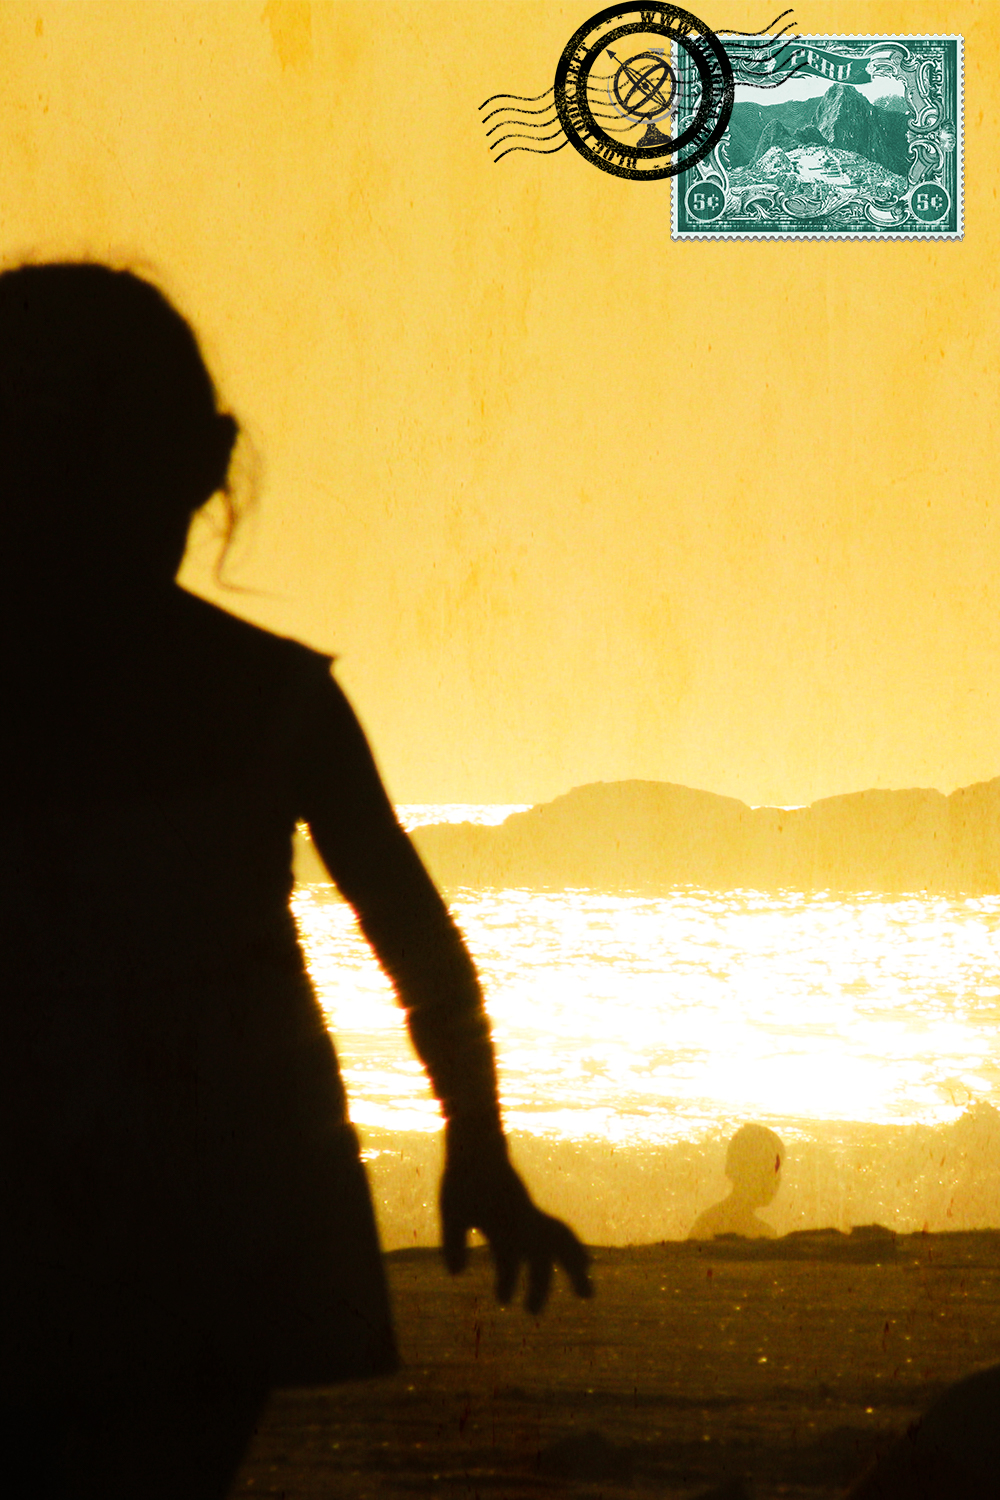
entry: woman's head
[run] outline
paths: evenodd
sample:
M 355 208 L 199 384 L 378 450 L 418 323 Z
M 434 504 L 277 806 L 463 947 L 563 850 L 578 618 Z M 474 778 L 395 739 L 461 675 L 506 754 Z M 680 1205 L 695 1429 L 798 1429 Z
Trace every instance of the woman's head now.
M 32 578 L 63 586 L 89 572 L 91 583 L 125 574 L 138 585 L 173 577 L 182 559 L 190 518 L 225 482 L 238 427 L 231 416 L 219 412 L 214 388 L 191 328 L 156 288 L 133 274 L 90 263 L 28 265 L 0 274 L 0 525 L 9 568 L 26 569 Z

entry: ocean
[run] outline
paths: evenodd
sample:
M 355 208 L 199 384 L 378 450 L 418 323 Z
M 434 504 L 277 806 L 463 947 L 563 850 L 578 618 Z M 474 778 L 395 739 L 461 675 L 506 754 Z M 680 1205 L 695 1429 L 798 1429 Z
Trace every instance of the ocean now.
M 682 889 L 658 899 L 584 891 L 453 891 L 449 902 L 479 967 L 491 1017 L 512 1151 L 541 1205 L 568 1218 L 589 1243 L 624 1244 L 683 1237 L 700 1210 L 726 1194 L 723 1164 L 727 1139 L 740 1124 L 755 1120 L 776 1130 L 788 1148 L 780 1192 L 763 1214 L 777 1231 L 878 1222 L 900 1230 L 1000 1226 L 1000 898 L 886 897 Z M 435 1195 L 440 1159 L 439 1116 L 391 992 L 347 908 L 329 885 L 298 884 L 293 904 L 311 973 L 334 1037 L 362 1140 L 386 1248 L 436 1242 Z M 519 807 L 437 806 L 401 807 L 404 824 L 457 821 L 498 822 Z

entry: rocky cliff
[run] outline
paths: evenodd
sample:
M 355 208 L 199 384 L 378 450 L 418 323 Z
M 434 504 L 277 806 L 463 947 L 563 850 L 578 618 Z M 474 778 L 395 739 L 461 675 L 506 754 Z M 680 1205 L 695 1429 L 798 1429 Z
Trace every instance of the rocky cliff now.
M 655 892 L 686 885 L 710 889 L 805 890 L 1000 894 L 1000 777 L 945 795 L 932 790 L 868 791 L 829 798 L 800 809 L 751 808 L 737 800 L 668 783 L 637 781 L 592 784 L 508 818 L 501 826 L 433 825 L 417 829 L 413 837 L 433 875 L 443 886 L 554 888 L 578 887 Z

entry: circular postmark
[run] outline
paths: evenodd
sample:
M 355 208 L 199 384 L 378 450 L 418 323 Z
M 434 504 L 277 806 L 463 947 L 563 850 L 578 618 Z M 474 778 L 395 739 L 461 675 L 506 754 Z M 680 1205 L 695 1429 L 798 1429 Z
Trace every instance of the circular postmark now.
M 713 32 L 693 15 L 673 4 L 618 4 L 601 11 L 576 31 L 566 46 L 557 65 L 554 89 L 556 108 L 568 141 L 588 160 L 606 172 L 633 180 L 655 180 L 682 173 L 707 154 L 724 134 L 734 103 L 734 73 L 724 48 Z

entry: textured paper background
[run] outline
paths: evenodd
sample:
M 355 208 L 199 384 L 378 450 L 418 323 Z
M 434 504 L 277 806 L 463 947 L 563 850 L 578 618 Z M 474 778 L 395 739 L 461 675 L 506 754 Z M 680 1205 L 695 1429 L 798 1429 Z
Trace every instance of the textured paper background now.
M 258 503 L 229 560 L 227 577 L 256 592 L 232 593 L 213 585 L 205 530 L 185 576 L 233 609 L 337 652 L 398 800 L 536 800 L 596 778 L 659 777 L 759 801 L 791 803 L 871 785 L 956 787 L 1000 772 L 996 679 L 1000 645 L 1000 521 L 996 499 L 998 8 L 987 0 L 802 0 L 795 12 L 800 32 L 959 32 L 966 38 L 966 235 L 963 243 L 671 243 L 668 184 L 624 183 L 589 166 L 574 152 L 491 161 L 476 106 L 493 92 L 542 93 L 586 3 L 298 3 L 294 0 L 6 4 L 0 10 L 0 229 L 4 259 L 88 255 L 146 268 L 194 319 L 226 399 L 252 438 Z M 771 20 L 775 0 L 702 0 L 707 23 L 755 30 Z

